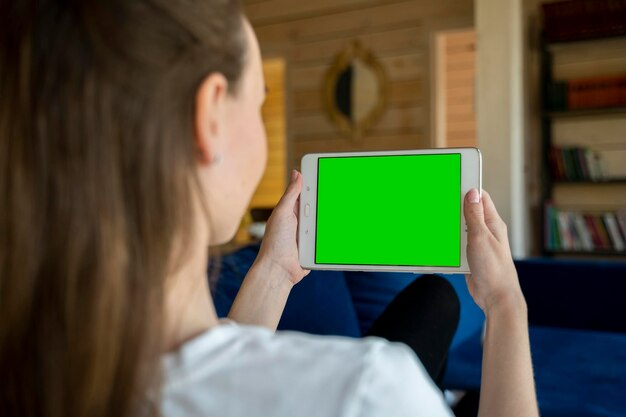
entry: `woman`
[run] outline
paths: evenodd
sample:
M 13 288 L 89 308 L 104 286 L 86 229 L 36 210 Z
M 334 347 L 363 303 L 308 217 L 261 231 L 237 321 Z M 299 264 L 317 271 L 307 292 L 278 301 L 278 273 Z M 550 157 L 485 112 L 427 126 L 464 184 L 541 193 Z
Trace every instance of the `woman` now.
M 416 356 L 406 347 L 370 337 L 360 341 L 309 336 L 295 333 L 275 334 L 261 326 L 275 328 L 290 289 L 308 273 L 297 262 L 295 209 L 302 182 L 297 172 L 268 224 L 268 235 L 232 309 L 230 318 L 253 326 L 219 323 L 204 279 L 209 246 L 231 239 L 263 170 L 266 154 L 260 108 L 265 96 L 260 57 L 255 36 L 234 0 L 45 1 L 3 2 L 0 6 L 0 303 L 0 407 L 3 416 L 260 415 L 365 415 L 451 415 Z M 482 200 L 475 189 L 466 197 L 464 209 L 469 229 L 470 292 L 488 317 L 480 411 L 481 416 L 537 416 L 528 340 L 526 309 L 509 252 L 506 229 L 486 192 Z

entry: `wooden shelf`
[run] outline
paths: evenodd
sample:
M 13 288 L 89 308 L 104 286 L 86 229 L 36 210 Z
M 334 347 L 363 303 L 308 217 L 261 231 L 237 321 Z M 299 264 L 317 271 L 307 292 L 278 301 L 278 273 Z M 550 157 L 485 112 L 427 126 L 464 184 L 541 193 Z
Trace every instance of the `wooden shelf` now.
M 605 108 L 583 109 L 570 110 L 556 111 L 547 111 L 543 113 L 543 118 L 556 119 L 567 118 L 584 117 L 595 116 L 626 115 L 626 106 L 622 107 L 609 107 Z
M 583 256 L 594 256 L 617 257 L 622 257 L 626 258 L 626 251 L 616 251 L 612 250 L 600 251 L 579 251 L 557 250 L 547 250 L 546 253 L 550 255 L 560 255 Z
M 589 73 L 562 70 L 565 66 L 574 63 L 597 61 L 597 68 L 602 68 L 602 64 L 610 59 L 626 59 L 626 33 L 560 41 L 549 41 L 543 36 L 540 45 L 541 81 L 540 108 L 542 152 L 542 202 L 550 204 L 557 210 L 572 211 L 597 216 L 626 209 L 626 194 L 622 190 L 626 184 L 626 180 L 619 171 L 614 171 L 619 177 L 600 179 L 555 179 L 551 164 L 550 150 L 559 143 L 558 139 L 567 139 L 580 148 L 593 148 L 591 139 L 602 134 L 598 129 L 603 128 L 610 132 L 611 145 L 620 144 L 620 153 L 626 145 L 621 127 L 626 119 L 626 104 L 617 105 L 610 107 L 557 110 L 546 107 L 554 92 L 555 77 L 560 80 L 575 79 L 593 74 L 595 70 L 588 65 L 585 67 Z M 553 227 L 551 215 L 544 210 L 542 214 L 542 234 L 539 238 L 542 254 L 549 257 L 580 259 L 597 259 L 626 262 L 626 251 L 617 251 L 613 249 L 593 250 L 551 249 L 545 239 L 545 232 Z M 621 67 L 614 64 L 607 73 L 622 73 Z M 611 166 L 619 167 L 622 161 L 616 160 Z M 562 73 L 554 70 L 557 65 L 561 66 Z M 584 136 L 589 136 L 589 141 L 585 140 Z M 602 148 L 603 152 L 610 150 Z
M 618 185 L 622 184 L 626 185 L 626 178 L 620 178 L 618 179 L 613 179 L 591 180 L 553 180 L 553 184 L 558 185 L 570 185 L 574 186 L 579 185 Z
M 618 33 L 607 35 L 601 35 L 575 39 L 565 40 L 549 40 L 546 38 L 544 38 L 547 46 L 553 46 L 570 45 L 583 44 L 607 40 L 617 39 L 626 37 L 626 32 L 622 33 Z

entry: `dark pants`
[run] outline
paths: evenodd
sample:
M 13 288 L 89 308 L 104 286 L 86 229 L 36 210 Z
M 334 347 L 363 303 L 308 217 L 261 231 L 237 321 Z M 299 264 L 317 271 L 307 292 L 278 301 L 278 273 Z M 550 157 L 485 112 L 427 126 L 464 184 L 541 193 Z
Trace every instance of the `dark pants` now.
M 426 370 L 434 381 L 440 385 L 444 376 L 448 351 L 453 337 L 457 328 L 460 316 L 460 305 L 456 292 L 450 283 L 444 278 L 433 275 L 425 275 L 415 280 L 397 295 L 367 332 L 367 336 L 376 336 L 384 338 L 390 341 L 405 343 L 416 353 Z

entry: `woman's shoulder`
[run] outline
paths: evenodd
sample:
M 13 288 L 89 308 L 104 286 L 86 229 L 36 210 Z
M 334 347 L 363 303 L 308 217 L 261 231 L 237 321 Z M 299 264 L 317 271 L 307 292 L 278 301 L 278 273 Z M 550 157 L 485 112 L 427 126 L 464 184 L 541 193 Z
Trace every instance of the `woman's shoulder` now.
M 276 332 L 254 326 L 244 326 L 231 323 L 216 327 L 182 346 L 179 351 L 164 358 L 164 414 L 169 415 L 167 406 L 176 407 L 198 401 L 216 411 L 229 410 L 231 415 L 249 415 L 251 410 L 268 409 L 268 415 L 280 416 L 285 415 L 308 415 L 302 410 L 311 410 L 311 415 L 352 415 L 356 408 L 366 407 L 369 411 L 358 415 L 378 415 L 372 411 L 386 409 L 388 415 L 405 415 L 388 411 L 388 406 L 409 410 L 415 407 L 415 398 L 437 396 L 436 389 L 412 351 L 404 345 L 377 338 L 356 339 L 334 336 L 318 336 L 295 332 Z M 244 403 L 237 402 L 236 398 L 246 398 Z M 404 394 L 407 386 L 410 396 Z M 415 395 L 413 390 L 423 391 Z
M 318 366 L 335 363 L 342 364 L 341 369 L 334 371 L 344 373 L 350 370 L 358 371 L 366 365 L 381 362 L 402 362 L 417 366 L 418 361 L 413 352 L 405 344 L 393 343 L 377 337 L 358 339 L 340 336 L 322 336 L 292 331 L 273 332 L 268 329 L 257 326 L 242 325 L 232 322 L 222 322 L 222 324 L 202 334 L 182 345 L 178 351 L 167 355 L 164 359 L 165 373 L 177 373 L 181 377 L 189 377 L 198 372 L 217 372 L 224 368 L 234 370 L 238 368 L 247 368 L 251 365 L 271 365 L 279 371 L 290 372 L 290 365 L 302 362 L 309 364 L 317 364 L 320 371 L 327 369 Z

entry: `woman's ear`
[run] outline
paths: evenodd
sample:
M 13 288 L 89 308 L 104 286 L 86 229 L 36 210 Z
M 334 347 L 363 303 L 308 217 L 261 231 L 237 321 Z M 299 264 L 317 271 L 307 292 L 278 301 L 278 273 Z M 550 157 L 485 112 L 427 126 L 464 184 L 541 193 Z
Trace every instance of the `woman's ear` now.
M 228 82 L 222 73 L 213 73 L 206 77 L 201 84 L 196 95 L 195 126 L 195 136 L 196 158 L 197 162 L 203 165 L 208 165 L 220 155 L 220 146 L 222 146 L 222 137 L 224 133 L 225 111 L 224 112 L 228 91 Z

